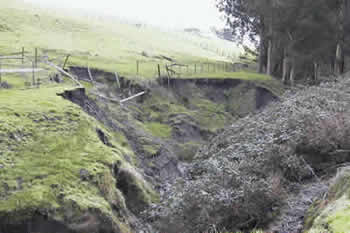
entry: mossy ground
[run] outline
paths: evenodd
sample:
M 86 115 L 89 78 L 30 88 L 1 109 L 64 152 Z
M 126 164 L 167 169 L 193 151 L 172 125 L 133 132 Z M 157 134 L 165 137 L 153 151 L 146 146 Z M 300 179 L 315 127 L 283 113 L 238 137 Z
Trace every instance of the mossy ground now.
M 203 96 L 199 89 L 197 93 L 194 89 L 191 94 L 196 95 L 192 98 L 186 98 L 186 104 L 181 97 L 175 97 L 171 95 L 168 96 L 156 91 L 143 105 L 146 116 L 152 121 L 159 121 L 163 124 L 158 124 L 151 123 L 146 126 L 154 135 L 156 130 L 160 136 L 164 138 L 171 136 L 171 129 L 169 126 L 165 127 L 166 124 L 175 124 L 180 123 L 181 119 L 177 120 L 178 116 L 188 116 L 189 120 L 189 123 L 194 124 L 194 123 L 198 124 L 200 128 L 213 132 L 224 127 L 232 119 L 232 115 L 231 115 L 225 111 L 225 103 L 217 103 L 208 99 L 207 97 Z
M 114 164 L 121 164 L 121 167 L 130 165 L 124 161 L 124 155 L 133 156 L 125 138 L 121 133 L 112 133 L 94 119 L 86 114 L 77 106 L 55 94 L 63 91 L 65 86 L 25 90 L 0 90 L 0 97 L 0 217 L 7 217 L 14 222 L 29 219 L 36 212 L 51 213 L 56 220 L 60 220 L 64 218 L 65 209 L 74 206 L 75 213 L 82 213 L 86 211 L 95 209 L 114 220 L 121 228 L 126 227 L 113 215 L 112 206 L 116 205 L 120 210 L 125 208 L 125 199 L 116 186 L 118 178 L 112 174 L 112 168 Z M 98 137 L 95 129 L 102 129 L 113 146 L 106 146 Z M 142 200 L 151 201 L 149 187 L 146 191 L 140 192 L 140 196 L 147 194 Z M 145 184 L 137 178 L 134 185 L 140 190 L 144 190 Z
M 349 232 L 350 226 L 350 169 L 345 169 L 347 170 L 342 171 L 336 179 L 333 185 L 332 184 L 327 197 L 325 200 L 321 200 L 315 203 L 309 211 L 306 220 L 306 233 L 345 233 Z
M 166 139 L 167 138 L 171 137 L 171 133 L 172 129 L 169 125 L 158 123 L 160 122 L 149 122 L 151 123 L 146 123 L 144 124 L 146 129 L 146 131 L 150 132 L 153 136 Z

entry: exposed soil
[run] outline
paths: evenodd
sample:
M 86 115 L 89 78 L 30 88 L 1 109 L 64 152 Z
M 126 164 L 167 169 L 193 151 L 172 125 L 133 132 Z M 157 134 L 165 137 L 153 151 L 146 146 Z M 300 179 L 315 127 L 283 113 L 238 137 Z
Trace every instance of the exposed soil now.
M 34 216 L 32 216 L 31 220 L 20 223 L 14 221 L 14 219 L 0 219 L 1 224 L 0 227 L 0 233 L 21 233 L 26 232 L 45 233 L 49 232 L 56 233 L 65 233 L 88 232 L 111 233 L 115 233 L 120 232 L 120 229 L 116 226 L 107 218 L 97 211 L 91 210 L 90 211 L 81 216 L 73 216 L 69 219 L 65 219 L 63 223 L 50 218 L 48 214 L 44 214 L 38 213 Z
M 96 70 L 90 70 L 96 82 L 92 91 L 116 100 L 125 98 L 142 91 L 147 91 L 146 95 L 128 102 L 124 105 L 120 105 L 94 95 L 92 96 L 83 88 L 66 91 L 60 95 L 64 98 L 80 106 L 86 112 L 114 131 L 123 132 L 136 156 L 138 170 L 142 175 L 159 193 L 163 193 L 176 178 L 186 174 L 187 160 L 194 156 L 199 147 L 207 142 L 220 131 L 215 132 L 205 127 L 195 116 L 190 114 L 202 111 L 193 101 L 193 99 L 207 100 L 214 104 L 226 104 L 224 112 L 212 113 L 229 117 L 227 124 L 231 124 L 233 120 L 252 112 L 260 109 L 278 98 L 267 89 L 257 86 L 253 83 L 234 79 L 170 79 L 169 83 L 162 80 L 152 83 L 140 84 L 119 77 L 120 86 L 116 86 L 116 80 L 114 74 Z M 167 138 L 158 138 L 139 125 L 155 122 L 169 126 L 172 130 L 171 136 Z M 122 174 L 118 174 L 118 187 L 123 193 L 126 198 L 132 197 L 129 193 L 133 186 Z M 71 72 L 83 80 L 89 81 L 87 69 L 78 67 L 71 67 Z M 129 199 L 126 203 L 135 203 L 127 207 L 138 217 L 141 204 L 136 200 Z M 174 104 L 189 112 L 168 114 L 169 108 Z M 96 132 L 103 143 L 110 146 L 108 138 L 97 128 Z M 162 116 L 167 115 L 166 119 L 149 118 L 149 112 Z M 151 104 L 155 100 L 161 100 L 166 105 Z M 124 158 L 132 163 L 133 158 Z M 147 146 L 151 150 L 144 150 Z M 204 105 L 205 109 L 211 107 Z M 140 221 L 135 221 L 137 226 Z
M 291 193 L 286 200 L 286 205 L 282 209 L 280 214 L 271 225 L 268 232 L 281 233 L 301 233 L 303 230 L 306 212 L 314 201 L 318 199 L 328 190 L 328 186 L 322 182 L 316 180 L 313 182 L 309 182 L 305 184 L 298 185 L 292 188 L 296 191 Z

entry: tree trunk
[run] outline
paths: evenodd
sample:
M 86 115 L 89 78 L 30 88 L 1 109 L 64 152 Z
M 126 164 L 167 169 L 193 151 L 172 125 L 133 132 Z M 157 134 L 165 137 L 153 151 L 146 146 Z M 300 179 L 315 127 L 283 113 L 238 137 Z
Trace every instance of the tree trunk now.
M 264 31 L 265 30 L 261 29 L 260 34 L 259 51 L 259 60 L 258 69 L 258 73 L 265 73 L 266 71 L 266 66 L 267 54 L 265 42 L 265 36 Z
M 266 73 L 267 75 L 271 75 L 272 74 L 271 70 L 272 72 L 272 39 L 269 39 L 268 44 L 267 59 L 267 66 Z
M 289 58 L 285 55 L 284 54 L 283 63 L 283 68 L 282 81 L 285 85 L 286 83 L 287 77 L 289 69 L 289 64 L 288 66 L 289 60 L 288 62 Z
M 335 66 L 334 62 L 334 58 L 332 57 L 331 57 L 329 62 L 330 62 L 329 66 L 329 70 L 330 74 L 332 74 L 333 75 L 335 71 L 334 70 Z
M 264 35 L 261 35 L 260 38 L 259 50 L 259 54 L 258 73 L 263 73 L 264 69 L 265 58 L 264 45 L 263 38 L 262 36 Z
M 294 62 L 292 62 L 290 72 L 290 85 L 293 86 L 294 86 L 295 76 L 295 66 Z
M 273 53 L 273 32 L 274 14 L 274 1 L 270 1 L 269 4 L 270 4 L 271 12 L 268 28 L 268 38 L 267 57 L 267 63 L 266 74 L 268 75 L 272 75 L 272 59 Z
M 319 64 L 316 62 L 314 62 L 314 79 L 313 80 L 315 84 L 319 78 Z
M 336 75 L 340 75 L 344 73 L 344 66 L 345 62 L 344 51 L 345 31 L 344 25 L 345 25 L 346 16 L 347 8 L 347 0 L 341 0 L 340 3 L 339 7 L 338 20 L 338 41 L 336 50 L 335 67 L 335 71 Z
M 344 69 L 345 59 L 343 49 L 342 42 L 338 42 L 336 51 L 335 68 L 335 73 L 336 75 L 340 75 L 344 73 Z

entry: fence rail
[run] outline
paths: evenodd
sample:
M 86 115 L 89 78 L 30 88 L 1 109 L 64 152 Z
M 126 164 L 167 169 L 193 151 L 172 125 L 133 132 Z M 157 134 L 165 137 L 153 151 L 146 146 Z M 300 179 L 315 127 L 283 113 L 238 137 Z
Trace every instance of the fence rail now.
M 0 54 L 0 87 L 2 86 L 1 83 L 4 81 L 4 77 L 10 82 L 17 78 L 22 78 L 21 80 L 24 87 L 38 87 L 45 82 L 49 82 L 53 80 L 50 74 L 53 73 L 61 73 L 72 79 L 76 84 L 81 85 L 75 78 L 63 69 L 50 62 L 47 54 L 39 55 L 39 51 L 36 47 L 32 53 L 25 51 L 23 46 L 20 52 L 15 52 L 4 54 Z M 65 55 L 61 59 L 57 58 L 51 59 L 56 62 L 59 63 L 67 62 L 69 56 Z M 7 74 L 18 74 L 15 76 L 4 76 Z M 14 81 L 16 84 L 21 81 Z
M 4 54 L 0 54 L 0 84 L 5 74 L 12 74 L 16 73 L 22 76 L 24 82 L 29 83 L 33 86 L 37 86 L 40 80 L 50 80 L 52 73 L 59 73 L 69 78 L 75 83 L 80 86 L 79 78 L 69 73 L 65 68 L 68 64 L 71 54 L 55 53 L 50 56 L 48 55 L 50 51 L 46 50 L 32 49 L 30 53 L 28 50 L 27 52 L 23 46 L 20 51 Z M 168 59 L 157 61 L 148 61 L 136 60 L 134 64 L 135 68 L 132 68 L 134 66 L 127 65 L 127 72 L 123 71 L 123 66 L 128 63 L 116 63 L 115 68 L 118 72 L 115 76 L 116 83 L 120 86 L 118 73 L 133 76 L 133 69 L 135 77 L 149 77 L 168 78 L 168 79 L 184 77 L 197 77 L 202 75 L 204 77 L 208 74 L 223 72 L 233 72 L 241 70 L 244 68 L 244 64 L 240 63 L 224 62 L 204 62 L 206 61 L 199 62 L 185 63 L 177 62 L 172 59 L 165 57 Z M 94 77 L 96 70 L 91 67 L 89 63 L 89 57 L 86 55 L 86 77 L 79 77 L 94 84 L 97 81 L 98 77 Z M 82 57 L 77 56 L 81 60 Z

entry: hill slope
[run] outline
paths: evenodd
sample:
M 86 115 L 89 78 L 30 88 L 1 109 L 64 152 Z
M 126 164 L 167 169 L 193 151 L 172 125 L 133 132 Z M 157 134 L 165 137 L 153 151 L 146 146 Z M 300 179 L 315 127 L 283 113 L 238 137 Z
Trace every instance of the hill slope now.
M 179 63 L 190 64 L 196 62 L 205 62 L 228 61 L 228 56 L 236 57 L 240 50 L 232 43 L 216 38 L 207 38 L 195 34 L 176 31 L 167 31 L 157 28 L 122 22 L 114 18 L 97 16 L 90 14 L 40 8 L 34 5 L 26 4 L 19 0 L 12 1 L 4 0 L 0 2 L 0 32 L 1 36 L 0 47 L 0 53 L 20 51 L 23 45 L 31 54 L 35 47 L 39 48 L 41 54 L 47 54 L 51 57 L 58 57 L 62 59 L 65 54 L 72 54 L 71 65 L 86 66 L 88 62 L 91 67 L 113 72 L 118 71 L 123 75 L 136 76 L 136 60 L 140 61 L 139 75 L 145 77 L 153 77 L 156 73 L 156 64 L 170 62 L 166 59 L 171 59 Z M 222 50 L 226 55 L 222 57 Z
M 141 209 L 152 202 L 157 201 L 157 196 L 149 185 L 135 169 L 133 163 L 129 161 L 134 155 L 123 133 L 115 130 L 111 131 L 84 112 L 79 107 L 57 95 L 65 91 L 63 87 L 52 87 L 38 90 L 16 91 L 0 91 L 0 98 L 0 165 L 0 232 L 71 232 L 130 232 L 131 214 L 127 208 Z M 129 187 L 134 196 L 129 203 L 125 192 L 119 187 L 121 183 Z M 137 222 L 132 222 L 134 229 Z
M 334 83 L 323 84 L 319 87 L 306 88 L 295 93 L 289 93 L 284 96 L 281 103 L 272 104 L 260 113 L 239 120 L 214 139 L 197 153 L 196 159 L 189 169 L 188 176 L 171 187 L 163 199 L 163 205 L 155 209 L 159 214 L 159 225 L 163 232 L 205 232 L 213 227 L 235 231 L 246 231 L 257 227 L 265 229 L 269 232 L 301 232 L 305 219 L 305 231 L 311 228 L 310 232 L 347 232 L 345 223 L 349 220 L 349 178 L 348 171 L 343 173 L 329 192 L 327 196 L 323 196 L 327 180 L 321 181 L 319 177 L 325 175 L 333 175 L 337 167 L 346 166 L 349 161 L 350 120 L 349 115 L 350 100 L 348 92 L 350 85 L 350 78 L 348 74 L 346 79 L 341 79 Z M 303 219 L 312 200 L 323 197 L 309 213 L 312 217 Z

